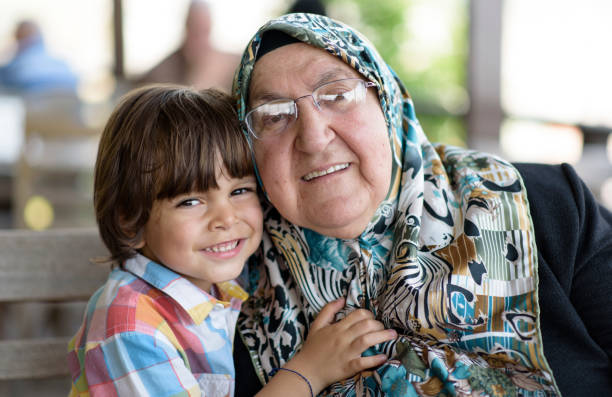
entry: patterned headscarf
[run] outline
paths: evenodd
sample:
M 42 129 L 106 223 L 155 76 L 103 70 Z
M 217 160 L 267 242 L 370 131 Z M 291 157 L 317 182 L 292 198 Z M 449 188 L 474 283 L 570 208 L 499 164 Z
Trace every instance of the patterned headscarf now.
M 401 82 L 367 39 L 350 27 L 324 16 L 308 14 L 289 14 L 268 22 L 256 34 L 246 48 L 234 82 L 239 118 L 243 121 L 246 113 L 250 79 L 263 33 L 270 30 L 278 30 L 337 57 L 377 85 L 379 101 L 387 123 L 393 156 L 393 173 L 389 193 L 359 238 L 346 240 L 325 236 L 290 223 L 270 205 L 265 209 L 265 228 L 263 250 L 257 267 L 251 269 L 251 298 L 244 306 L 238 326 L 261 379 L 265 382 L 272 368 L 282 366 L 299 348 L 305 339 L 311 322 L 325 304 L 339 297 L 346 297 L 346 306 L 340 318 L 356 308 L 368 308 L 389 328 L 395 328 L 400 336 L 395 340 L 371 348 L 367 354 L 386 353 L 391 359 L 374 371 L 363 372 L 350 379 L 331 385 L 324 393 L 352 396 L 469 394 L 478 391 L 490 395 L 510 395 L 539 396 L 559 394 L 543 352 L 539 320 L 536 244 L 525 190 L 519 174 L 511 164 L 491 155 L 428 142 L 416 118 L 412 101 Z

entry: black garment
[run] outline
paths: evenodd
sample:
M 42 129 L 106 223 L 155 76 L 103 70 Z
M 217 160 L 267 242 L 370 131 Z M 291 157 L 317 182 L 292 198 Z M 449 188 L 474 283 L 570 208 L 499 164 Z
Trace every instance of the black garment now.
M 250 355 L 239 334 L 238 326 L 236 328 L 236 333 L 234 341 L 234 349 L 233 354 L 236 378 L 235 389 L 235 397 L 252 397 L 262 388 L 262 384 L 258 378 L 253 366 Z
M 612 214 L 598 203 L 571 166 L 566 164 L 555 166 L 536 164 L 515 164 L 524 179 L 534 226 L 538 251 L 540 320 L 545 354 L 563 396 L 612 396 Z M 234 358 L 236 369 L 236 397 L 252 396 L 262 387 L 251 364 L 250 356 L 240 337 L 236 335 Z
M 552 166 L 529 164 L 516 164 L 525 184 L 536 236 L 538 259 L 540 317 L 545 356 L 553 370 L 553 374 L 563 396 L 612 396 L 612 214 L 597 203 L 591 193 L 569 165 Z

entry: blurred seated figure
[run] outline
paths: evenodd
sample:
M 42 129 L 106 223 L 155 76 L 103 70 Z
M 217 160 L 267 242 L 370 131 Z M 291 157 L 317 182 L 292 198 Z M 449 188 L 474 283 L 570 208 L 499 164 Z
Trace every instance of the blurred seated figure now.
M 210 40 L 212 21 L 210 8 L 207 2 L 202 0 L 193 0 L 189 7 L 186 19 L 184 40 L 180 47 L 160 62 L 137 81 L 138 85 L 149 83 L 170 83 L 190 85 L 197 89 L 214 87 L 228 92 L 232 84 L 233 74 L 239 62 L 239 55 L 222 51 L 214 47 Z
M 11 60 L 0 68 L 0 90 L 23 94 L 36 94 L 51 91 L 76 92 L 77 78 L 66 62 L 54 57 L 48 53 L 39 26 L 31 20 L 25 20 L 18 23 L 15 32 L 16 49 L 15 54 Z
M 295 0 L 290 8 L 287 13 L 307 13 L 323 15 L 327 15 L 326 11 L 325 6 L 320 0 Z

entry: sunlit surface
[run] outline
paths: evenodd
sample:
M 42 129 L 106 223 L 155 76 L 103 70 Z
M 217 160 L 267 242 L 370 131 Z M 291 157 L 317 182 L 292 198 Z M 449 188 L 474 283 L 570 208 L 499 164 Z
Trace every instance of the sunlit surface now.
M 602 185 L 600 194 L 602 202 L 606 207 L 612 211 L 612 176 L 611 178 L 606 179 Z M 612 164 L 612 133 L 608 135 L 606 148 L 606 152 L 609 164 Z
M 612 133 L 608 135 L 607 141 L 606 150 L 608 160 L 612 165 Z
M 8 164 L 14 162 L 18 157 L 24 139 L 23 134 L 25 118 L 25 107 L 23 103 L 18 97 L 10 96 L 4 96 L 0 94 L 0 120 L 2 127 L 0 142 L 0 164 Z
M 608 178 L 602 185 L 600 193 L 602 203 L 609 209 L 612 211 L 612 178 Z
M 514 117 L 524 117 L 561 122 L 612 126 L 612 106 L 610 96 L 612 89 L 612 52 L 610 46 L 612 35 L 612 1 L 606 0 L 561 1 L 557 0 L 513 0 L 504 2 L 504 15 L 502 53 L 502 102 L 505 110 Z
M 500 146 L 505 156 L 511 161 L 557 163 L 566 162 L 575 165 L 580 159 L 582 152 L 583 141 L 581 132 L 575 127 L 563 125 L 556 125 L 525 121 L 507 120 L 502 126 L 500 140 Z
M 28 199 L 24 208 L 24 220 L 27 227 L 34 230 L 43 230 L 49 228 L 53 222 L 54 216 L 53 208 L 50 202 L 45 198 L 41 196 L 34 196 Z

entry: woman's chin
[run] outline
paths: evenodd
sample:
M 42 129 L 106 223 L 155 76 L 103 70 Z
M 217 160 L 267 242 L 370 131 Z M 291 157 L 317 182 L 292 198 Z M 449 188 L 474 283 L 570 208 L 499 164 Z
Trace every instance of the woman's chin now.
M 350 239 L 355 238 L 362 234 L 375 213 L 375 209 L 366 211 L 347 211 L 351 207 L 345 203 L 334 210 L 333 206 L 326 206 L 317 210 L 307 211 L 302 212 L 301 219 L 291 222 L 300 226 L 305 227 L 323 235 L 344 239 Z

